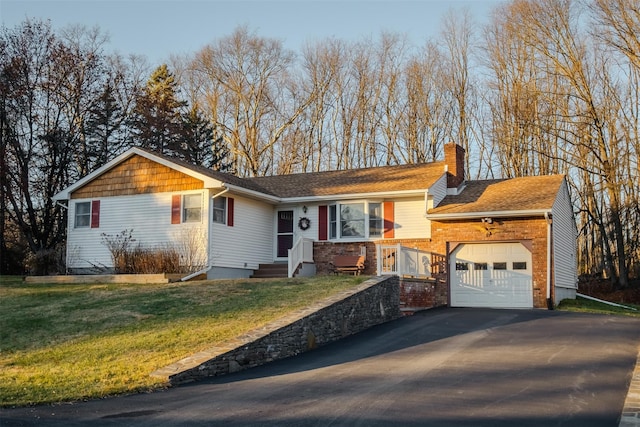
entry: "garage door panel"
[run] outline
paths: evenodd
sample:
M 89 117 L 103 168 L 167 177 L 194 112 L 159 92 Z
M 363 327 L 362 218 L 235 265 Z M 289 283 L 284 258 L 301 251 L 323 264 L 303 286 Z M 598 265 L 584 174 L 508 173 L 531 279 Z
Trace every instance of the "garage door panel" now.
M 495 244 L 468 244 L 460 245 L 453 253 L 451 257 L 451 306 L 519 308 L 529 308 L 533 306 L 532 297 L 531 253 L 519 243 L 497 243 Z

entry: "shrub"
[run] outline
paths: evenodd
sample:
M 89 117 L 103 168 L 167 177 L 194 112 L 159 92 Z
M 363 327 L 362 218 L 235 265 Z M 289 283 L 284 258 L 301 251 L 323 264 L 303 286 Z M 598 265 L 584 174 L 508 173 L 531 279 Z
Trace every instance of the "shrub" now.
M 26 260 L 26 265 L 31 275 L 39 276 L 64 273 L 66 268 L 65 261 L 65 253 L 64 244 L 60 244 L 53 248 L 46 249 L 42 249 L 28 256 Z
M 122 274 L 145 274 L 168 273 L 181 273 L 180 256 L 179 250 L 169 244 L 153 248 L 144 247 L 139 243 L 134 246 L 133 243 L 137 241 L 133 236 L 133 230 L 125 230 L 115 235 L 102 234 L 102 241 L 110 251 L 115 273 Z

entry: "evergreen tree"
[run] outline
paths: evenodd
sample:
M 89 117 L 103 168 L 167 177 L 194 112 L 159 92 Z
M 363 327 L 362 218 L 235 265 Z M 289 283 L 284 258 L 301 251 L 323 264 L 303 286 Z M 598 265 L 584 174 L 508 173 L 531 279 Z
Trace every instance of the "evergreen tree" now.
M 183 159 L 193 164 L 200 165 L 216 170 L 226 172 L 231 172 L 230 153 L 221 137 L 214 140 L 213 135 L 213 128 L 211 122 L 205 118 L 196 104 L 183 116 L 183 138 L 182 149 L 180 154 Z
M 113 89 L 110 83 L 106 83 L 103 91 L 90 110 L 88 119 L 86 123 L 86 133 L 90 148 L 90 157 L 93 161 L 91 167 L 92 170 L 103 165 L 116 155 L 120 153 L 124 147 L 125 142 L 122 133 L 122 127 L 126 116 L 116 101 L 113 93 Z
M 163 64 L 154 71 L 142 92 L 137 98 L 133 116 L 132 130 L 135 138 L 134 145 L 154 150 L 162 154 L 176 155 L 182 151 L 183 136 L 183 129 L 181 113 L 181 109 L 186 106 L 185 102 L 178 100 L 176 92 L 177 84 L 173 75 L 169 71 L 167 65 Z

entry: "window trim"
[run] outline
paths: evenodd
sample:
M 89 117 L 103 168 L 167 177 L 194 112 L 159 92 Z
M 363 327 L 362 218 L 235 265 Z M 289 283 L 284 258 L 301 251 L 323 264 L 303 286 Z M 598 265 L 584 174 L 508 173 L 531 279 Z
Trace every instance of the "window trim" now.
M 377 199 L 365 200 L 343 200 L 328 204 L 327 209 L 327 229 L 328 240 L 338 241 L 343 240 L 353 241 L 356 240 L 376 240 L 385 238 L 385 205 L 387 202 Z M 342 206 L 347 205 L 353 205 L 356 204 L 362 204 L 363 208 L 364 236 L 342 236 L 342 227 L 343 219 L 341 218 L 342 210 Z M 377 219 L 380 223 L 381 227 L 379 235 L 371 235 L 370 231 L 372 218 L 370 209 L 372 204 L 376 204 L 380 206 L 380 214 Z
M 211 214 L 213 224 L 227 225 L 228 219 L 227 217 L 228 213 L 228 198 L 224 196 L 221 196 L 213 198 L 212 203 L 212 216 Z M 216 218 L 216 212 L 222 212 L 222 220 L 217 222 Z M 216 206 L 216 200 L 222 200 L 224 204 L 222 208 Z
M 80 228 L 82 229 L 87 228 L 91 228 L 92 212 L 92 201 L 86 201 L 84 202 L 75 202 L 74 211 L 74 229 Z M 80 215 L 78 213 L 78 205 L 88 205 L 88 211 Z M 86 225 L 78 225 L 78 217 L 86 218 Z
M 182 216 L 181 214 L 182 223 L 197 223 L 202 221 L 202 193 L 191 193 L 189 194 L 184 194 L 182 197 Z M 187 205 L 187 198 L 195 200 L 198 197 L 198 202 L 197 206 L 189 207 Z M 195 211 L 198 210 L 198 215 L 197 219 L 190 218 L 189 213 L 191 211 Z

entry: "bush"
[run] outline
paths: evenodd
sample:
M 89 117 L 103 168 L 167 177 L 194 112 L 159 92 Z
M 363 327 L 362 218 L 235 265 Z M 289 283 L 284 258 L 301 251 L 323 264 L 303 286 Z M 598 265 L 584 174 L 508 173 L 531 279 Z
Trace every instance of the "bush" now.
M 66 269 L 65 256 L 65 248 L 64 244 L 62 244 L 50 249 L 42 249 L 27 257 L 26 264 L 30 275 L 41 276 L 53 274 L 64 274 Z
M 158 248 L 144 248 L 139 245 L 124 255 L 125 261 L 126 271 L 118 271 L 122 273 L 148 274 L 161 273 L 180 273 L 180 256 L 176 249 L 169 246 Z
M 111 254 L 114 269 L 116 274 L 146 274 L 169 273 L 181 273 L 180 258 L 180 254 L 178 250 L 170 245 L 154 248 L 145 248 L 140 243 L 133 247 L 133 243 L 137 241 L 132 237 L 133 230 L 123 230 L 120 234 L 112 235 L 102 234 L 102 240 L 109 250 Z

